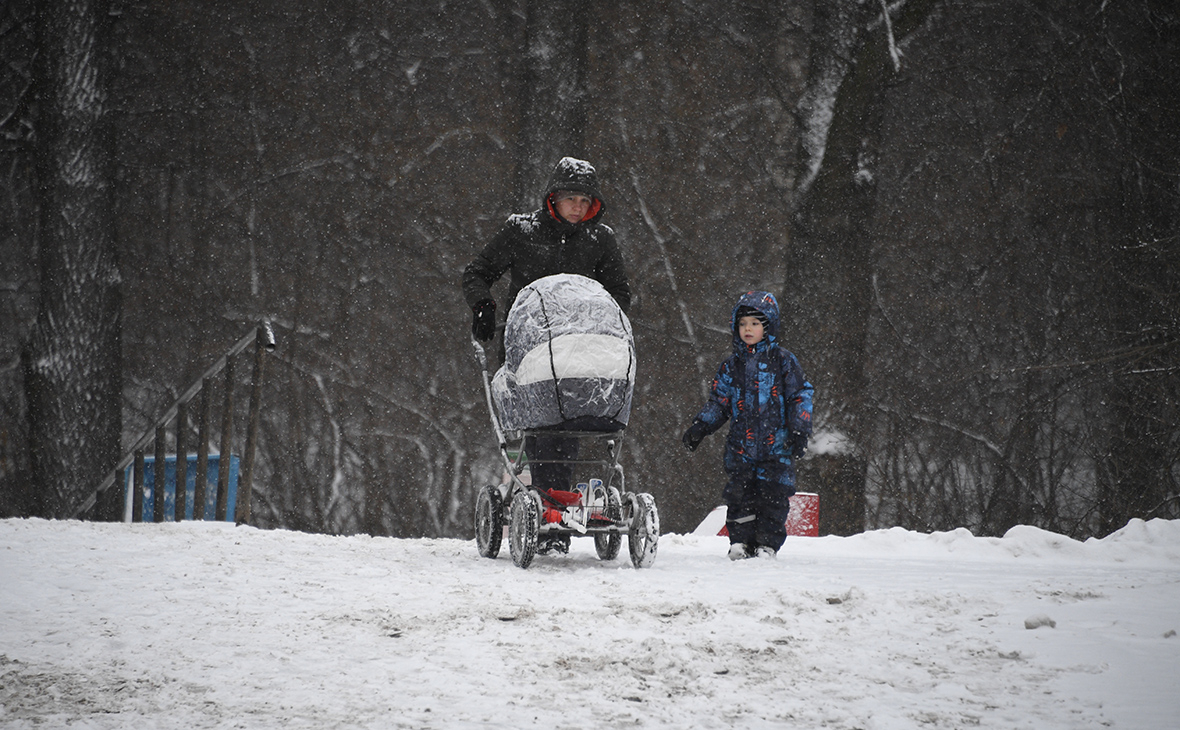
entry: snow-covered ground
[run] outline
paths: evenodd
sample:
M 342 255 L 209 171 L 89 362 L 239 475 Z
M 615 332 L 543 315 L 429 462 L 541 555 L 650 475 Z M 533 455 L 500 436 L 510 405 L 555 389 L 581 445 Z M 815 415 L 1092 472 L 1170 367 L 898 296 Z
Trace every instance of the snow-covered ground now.
M 208 523 L 133 525 L 5 519 L 0 530 L 0 728 L 766 728 L 1174 728 L 1180 711 L 1180 521 L 1134 522 L 1109 538 L 1082 543 L 1032 528 L 1015 528 L 1002 539 L 974 537 L 964 530 L 926 535 L 895 529 L 845 538 L 789 538 L 779 560 L 729 562 L 724 538 L 664 535 L 654 568 L 637 571 L 623 554 L 611 564 L 597 561 L 590 539 L 576 538 L 571 556 L 541 556 L 524 572 L 505 555 L 494 561 L 478 557 L 473 542 L 321 536 Z

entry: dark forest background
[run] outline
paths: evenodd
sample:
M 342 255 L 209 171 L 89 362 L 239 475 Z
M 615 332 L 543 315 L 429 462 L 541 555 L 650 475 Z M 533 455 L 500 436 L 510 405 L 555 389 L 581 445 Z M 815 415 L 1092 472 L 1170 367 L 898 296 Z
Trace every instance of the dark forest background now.
M 624 456 L 629 487 L 656 495 L 665 532 L 689 532 L 721 497 L 720 436 L 690 456 L 678 442 L 729 347 L 728 314 L 738 294 L 755 287 L 775 292 L 784 308 L 784 340 L 815 383 L 818 432 L 799 489 L 820 492 L 825 533 L 889 527 L 996 535 L 1022 523 L 1078 537 L 1107 534 L 1133 517 L 1180 517 L 1180 18 L 1175 2 L 854 0 L 625 2 L 531 0 L 435 2 L 224 0 L 7 2 L 0 16 L 0 516 L 70 516 L 127 448 L 219 357 L 263 318 L 274 322 L 279 347 L 269 359 L 254 487 L 253 524 L 320 532 L 469 537 L 475 488 L 499 477 L 459 285 L 460 271 L 509 214 L 536 208 L 545 175 L 563 154 L 593 162 L 631 275 L 639 376 Z

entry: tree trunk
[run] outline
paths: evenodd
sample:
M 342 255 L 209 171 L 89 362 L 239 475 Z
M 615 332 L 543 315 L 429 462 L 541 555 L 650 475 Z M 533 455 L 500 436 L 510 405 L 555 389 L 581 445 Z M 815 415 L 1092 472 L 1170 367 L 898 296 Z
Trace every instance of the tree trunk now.
M 1159 70 L 1175 68 L 1180 58 L 1180 42 L 1175 34 L 1151 33 L 1152 41 L 1139 43 L 1145 50 L 1143 59 L 1136 59 L 1111 102 L 1122 123 L 1124 143 L 1124 172 L 1120 179 L 1124 233 L 1112 243 L 1108 257 L 1110 275 L 1104 281 L 1106 308 L 1117 345 L 1129 355 L 1109 376 L 1107 405 L 1110 418 L 1100 426 L 1109 436 L 1108 449 L 1099 459 L 1098 536 L 1123 528 L 1129 519 L 1176 518 L 1180 513 L 1180 483 L 1177 476 L 1176 424 L 1180 421 L 1180 377 L 1180 207 L 1180 191 L 1176 184 L 1176 160 L 1180 158 L 1180 142 L 1175 133 L 1160 133 L 1164 127 L 1175 123 L 1160 116 L 1159 109 L 1175 109 L 1180 102 L 1180 88 Z M 1145 4 L 1155 17 L 1176 19 L 1175 5 L 1156 2 Z M 1134 37 L 1114 39 L 1120 45 L 1132 45 Z M 1135 24 L 1135 37 L 1144 25 Z
M 114 465 L 119 456 L 121 423 L 121 292 L 114 238 L 111 137 L 107 126 L 105 37 L 109 5 L 97 0 L 62 0 L 40 4 L 37 17 L 38 61 L 35 74 L 40 110 L 37 126 L 37 191 L 39 211 L 40 303 L 37 320 L 24 357 L 29 412 L 34 514 L 47 517 L 68 517 Z M 113 518 L 109 507 L 101 517 Z
M 587 97 L 586 78 L 589 14 L 586 7 L 571 9 L 568 4 L 554 0 L 533 0 L 528 3 L 521 125 L 516 183 L 517 210 L 526 211 L 537 206 L 540 191 L 557 161 L 564 156 L 582 157 L 585 153 L 584 136 L 587 117 Z
M 869 233 L 876 200 L 875 164 L 879 149 L 886 88 L 897 72 L 894 42 L 920 25 L 934 1 L 924 0 L 904 6 L 901 17 L 873 25 L 872 21 L 883 14 L 876 4 L 844 3 L 817 9 L 813 35 L 822 46 L 812 57 L 807 128 L 812 136 L 804 140 L 802 183 L 795 204 L 789 270 L 787 332 L 800 343 L 799 355 L 816 390 L 821 419 L 816 424 L 848 437 L 851 449 L 802 466 L 803 483 L 812 482 L 820 494 L 821 532 L 846 535 L 864 531 L 866 459 L 863 438 L 873 414 L 865 396 L 865 352 L 871 303 L 872 247 Z M 847 49 L 853 49 L 852 59 L 840 81 L 842 58 Z M 814 133 L 824 131 L 825 109 L 830 109 L 830 120 L 818 143 Z

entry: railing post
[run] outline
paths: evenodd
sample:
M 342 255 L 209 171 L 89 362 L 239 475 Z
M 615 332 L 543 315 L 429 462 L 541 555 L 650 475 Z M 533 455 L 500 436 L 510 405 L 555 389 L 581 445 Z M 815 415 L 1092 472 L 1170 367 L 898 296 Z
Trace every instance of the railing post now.
M 220 446 L 216 509 L 215 519 L 220 522 L 225 521 L 227 517 L 229 477 L 232 452 L 234 370 L 234 356 L 227 356 L 225 370 L 225 388 Z
M 134 457 L 132 487 L 133 491 L 132 512 L 132 522 L 139 522 L 143 521 L 143 512 L 144 502 L 146 498 L 144 482 L 144 454 L 142 450 L 136 450 Z
M 176 428 L 176 466 L 175 470 L 176 480 L 175 521 L 180 522 L 185 519 L 187 508 L 187 446 L 186 442 L 187 420 L 187 401 L 180 401 L 177 405 Z
M 274 348 L 273 334 L 266 323 L 258 325 L 251 383 L 251 392 L 249 406 L 246 443 L 241 472 L 239 477 L 235 515 L 236 525 L 249 524 L 251 516 L 251 504 L 252 482 L 256 448 L 262 383 L 264 375 L 264 353 Z
M 164 426 L 157 426 L 155 430 L 154 461 L 154 481 L 153 490 L 154 522 L 162 522 L 166 519 L 164 498 L 166 475 L 166 432 Z
M 211 419 L 210 386 L 209 378 L 203 378 L 201 386 L 201 391 L 195 483 L 194 500 L 194 520 L 202 521 L 206 519 L 206 493 L 208 482 L 208 452 L 209 434 Z

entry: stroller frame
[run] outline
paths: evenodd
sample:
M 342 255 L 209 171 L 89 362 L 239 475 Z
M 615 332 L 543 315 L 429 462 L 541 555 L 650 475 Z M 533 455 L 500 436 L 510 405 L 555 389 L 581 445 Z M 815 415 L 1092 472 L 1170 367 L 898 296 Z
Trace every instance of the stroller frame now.
M 486 351 L 474 338 L 472 342 L 481 372 L 487 406 L 507 478 L 499 485 L 484 485 L 476 491 L 475 528 L 477 547 L 481 556 L 493 559 L 497 557 L 506 530 L 513 563 L 527 569 L 536 555 L 542 539 L 560 536 L 587 536 L 593 538 L 597 555 L 601 560 L 615 560 L 620 549 L 622 535 L 627 534 L 631 561 L 636 568 L 651 567 L 656 555 L 659 533 L 659 518 L 654 499 L 650 494 L 626 492 L 624 467 L 619 462 L 624 431 L 587 431 L 546 428 L 507 431 L 503 428 L 493 400 Z M 601 469 L 601 498 L 595 500 L 594 490 L 558 493 L 560 499 L 522 479 L 523 471 L 530 464 L 550 463 L 578 467 Z M 525 442 L 531 436 L 577 439 L 579 458 L 561 459 L 537 459 L 526 456 Z M 561 521 L 545 521 L 547 514 L 561 513 Z M 592 457 L 583 458 L 587 446 L 592 450 Z

